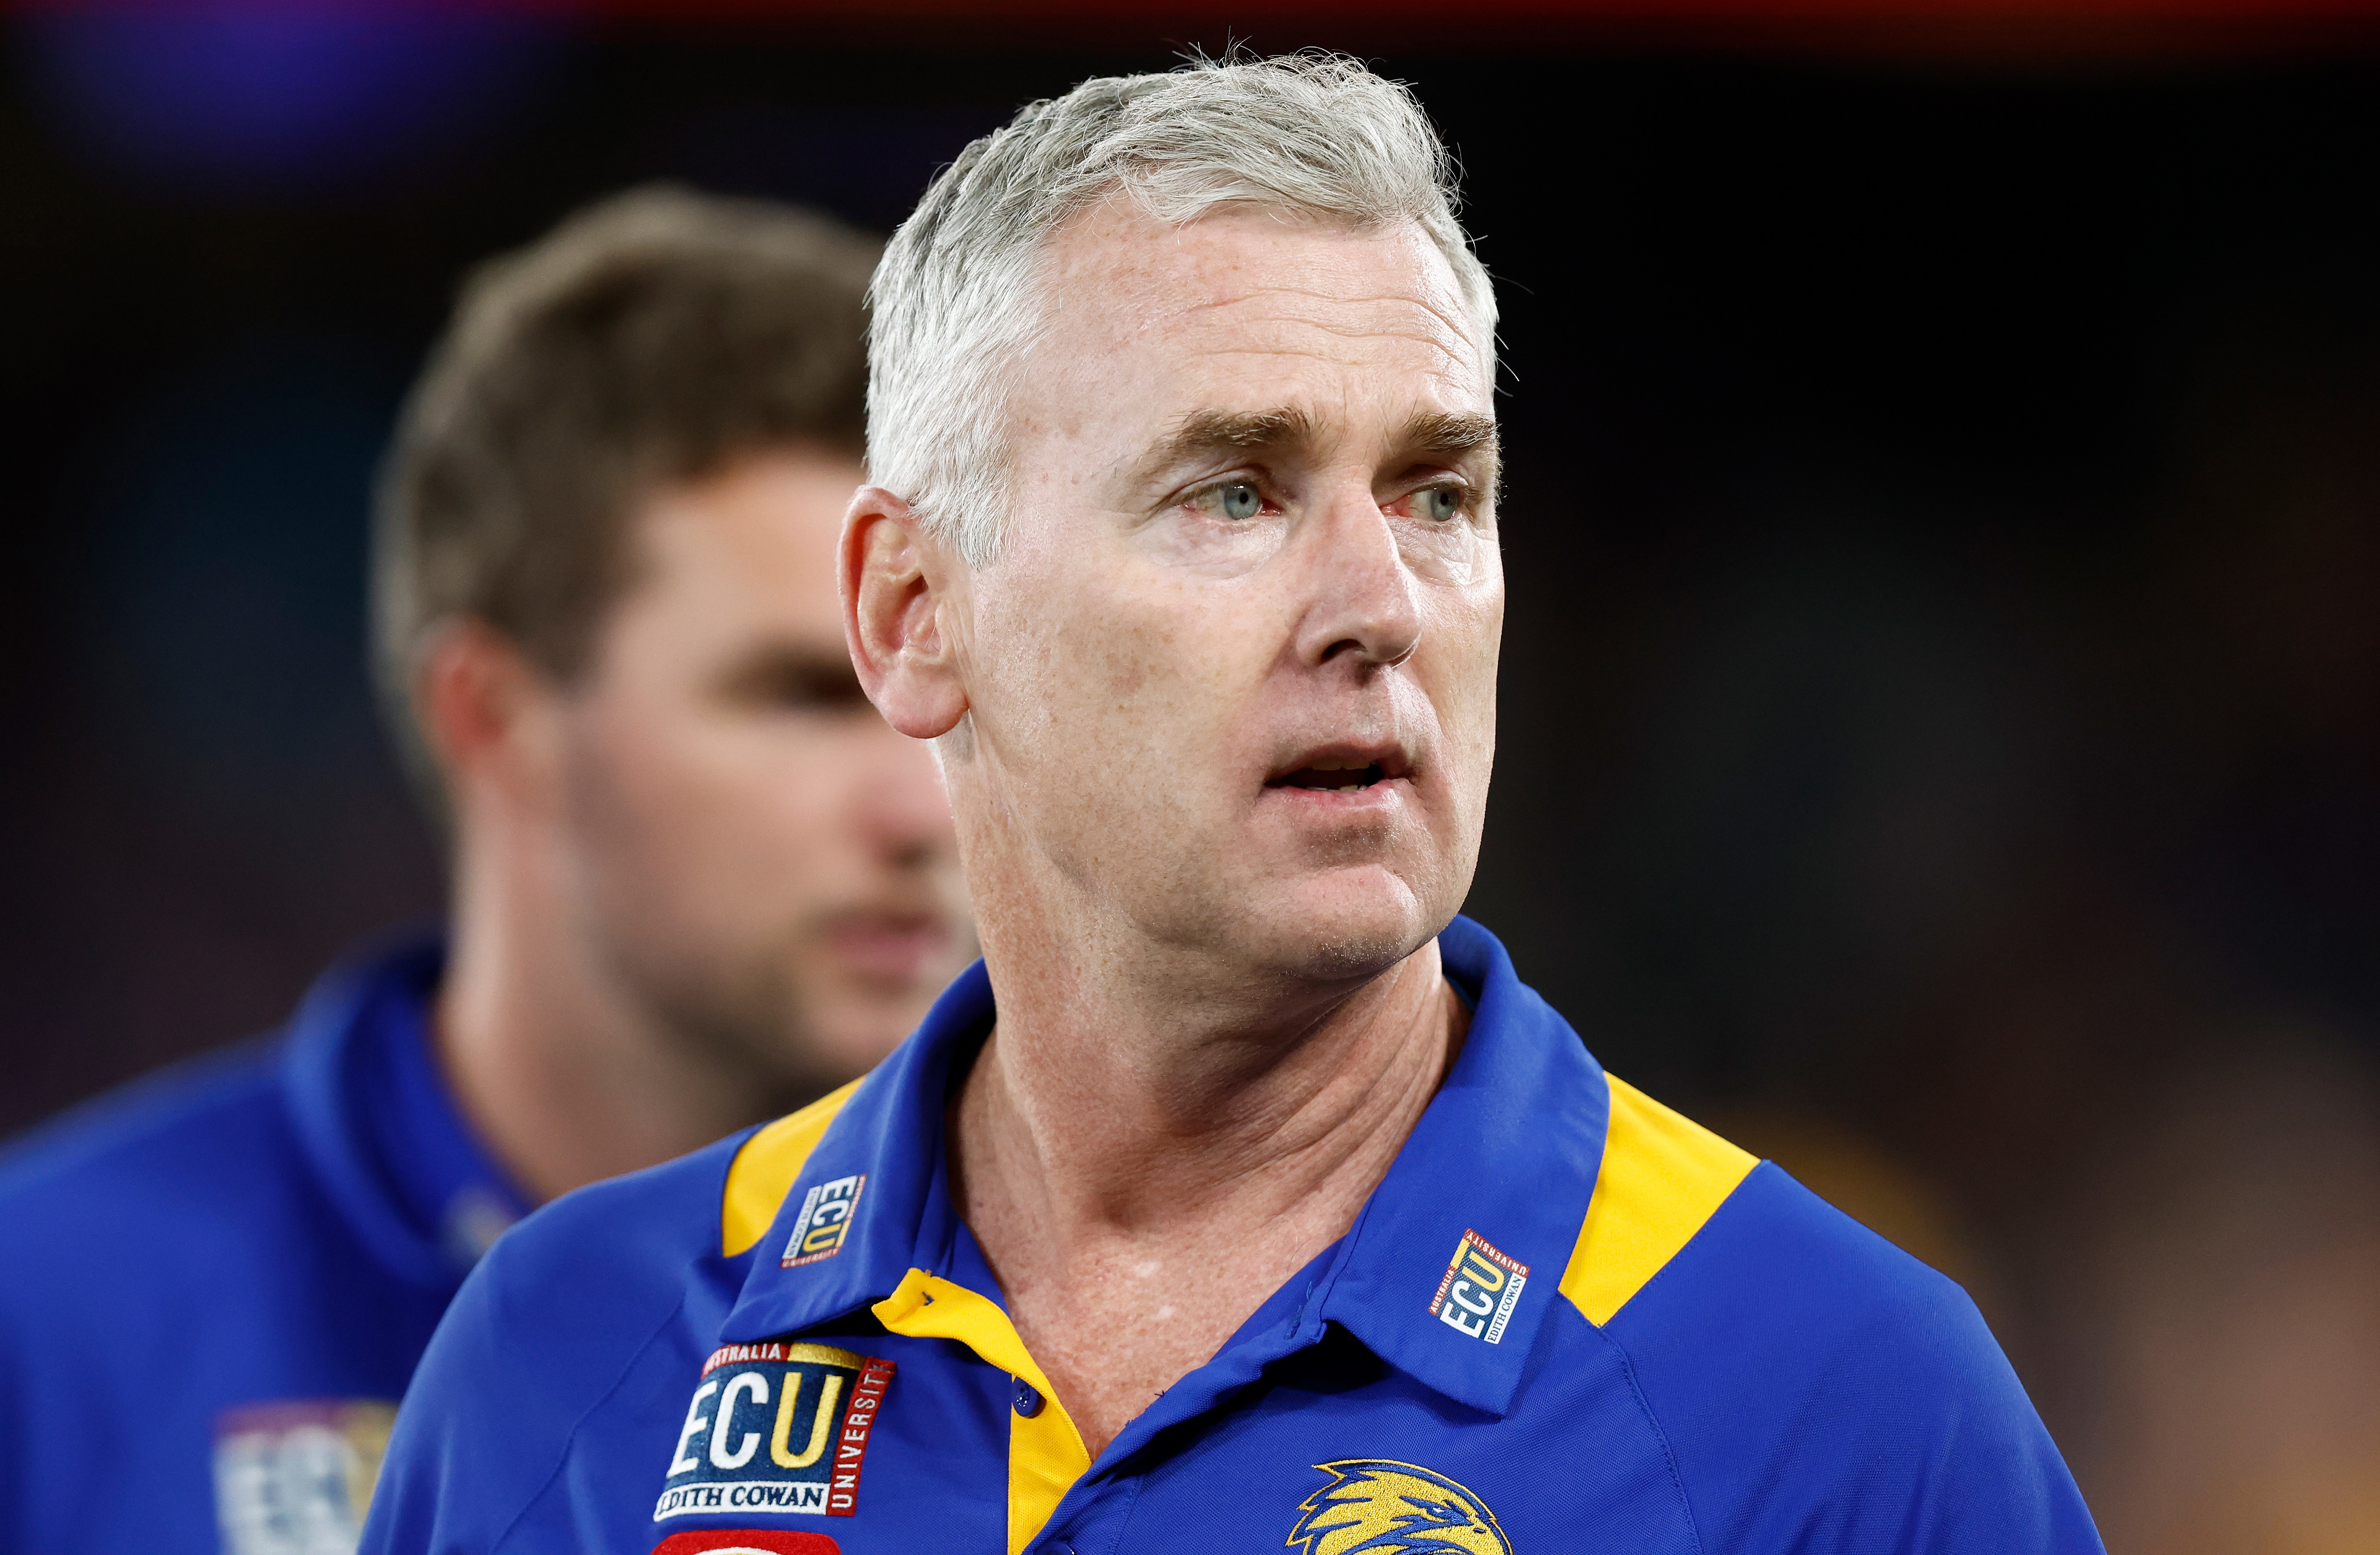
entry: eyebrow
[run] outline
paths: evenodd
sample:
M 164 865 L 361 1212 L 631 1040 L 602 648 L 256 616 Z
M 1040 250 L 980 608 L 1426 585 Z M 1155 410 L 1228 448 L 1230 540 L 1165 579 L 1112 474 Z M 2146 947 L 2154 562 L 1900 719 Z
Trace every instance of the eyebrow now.
M 1442 413 L 1418 416 L 1407 424 L 1399 445 L 1425 454 L 1449 454 L 1482 451 L 1493 457 L 1500 450 L 1499 429 L 1493 417 L 1475 414 Z
M 1301 408 L 1292 406 L 1256 412 L 1197 411 L 1186 416 L 1175 431 L 1160 444 L 1150 463 L 1153 468 L 1169 468 L 1220 451 L 1255 451 L 1273 449 L 1311 440 L 1315 430 L 1311 416 Z
M 1315 440 L 1318 430 L 1311 416 L 1299 406 L 1286 406 L 1257 412 L 1197 411 L 1190 414 L 1153 452 L 1144 469 L 1151 479 L 1167 471 L 1216 452 L 1272 451 Z M 1463 413 L 1433 413 L 1415 416 L 1402 428 L 1394 445 L 1422 458 L 1484 452 L 1493 460 L 1498 449 L 1498 428 L 1492 416 Z

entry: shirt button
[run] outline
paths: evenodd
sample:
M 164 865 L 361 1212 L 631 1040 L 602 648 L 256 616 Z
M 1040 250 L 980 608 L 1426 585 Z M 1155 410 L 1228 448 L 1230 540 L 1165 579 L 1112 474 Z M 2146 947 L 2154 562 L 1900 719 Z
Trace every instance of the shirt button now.
M 1019 1378 L 1014 1380 L 1013 1404 L 1015 1414 L 1024 1418 L 1033 1418 L 1040 1413 L 1044 1403 L 1042 1395 L 1029 1383 Z

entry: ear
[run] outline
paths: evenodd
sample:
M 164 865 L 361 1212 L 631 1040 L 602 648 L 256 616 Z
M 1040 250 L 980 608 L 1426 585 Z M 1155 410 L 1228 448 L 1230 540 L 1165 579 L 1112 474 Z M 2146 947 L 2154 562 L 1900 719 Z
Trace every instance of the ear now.
M 839 550 L 839 581 L 847 644 L 856 674 L 869 699 L 895 729 L 915 739 L 934 739 L 954 728 L 969 707 L 952 628 L 963 620 L 965 569 L 928 529 L 904 500 L 880 487 L 864 486 L 856 493 L 844 524 Z
M 439 763 L 459 814 L 466 804 L 468 791 L 490 781 L 516 789 L 526 776 L 536 739 L 529 726 L 553 697 L 548 680 L 504 634 L 481 621 L 460 617 L 433 627 L 419 650 L 410 690 L 416 723 Z

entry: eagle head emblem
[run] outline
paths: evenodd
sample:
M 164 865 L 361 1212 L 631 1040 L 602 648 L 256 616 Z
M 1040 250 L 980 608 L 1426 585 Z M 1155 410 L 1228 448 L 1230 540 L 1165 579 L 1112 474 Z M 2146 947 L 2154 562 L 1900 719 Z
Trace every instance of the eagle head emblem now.
M 1476 1555 L 1512 1555 L 1512 1548 L 1488 1507 L 1467 1489 L 1433 1470 L 1392 1460 L 1350 1459 L 1313 1465 L 1333 1478 L 1301 1502 L 1301 1517 L 1285 1543 L 1307 1555 L 1448 1555 L 1458 1550 Z

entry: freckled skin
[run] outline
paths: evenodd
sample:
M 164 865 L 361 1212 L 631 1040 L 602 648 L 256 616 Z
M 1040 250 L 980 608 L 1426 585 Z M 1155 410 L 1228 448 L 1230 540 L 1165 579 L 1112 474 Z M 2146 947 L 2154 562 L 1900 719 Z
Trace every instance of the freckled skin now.
M 1005 555 L 976 578 L 968 666 L 975 755 L 1038 847 L 1035 891 L 1071 898 L 1114 948 L 1142 961 L 1150 940 L 1186 958 L 1302 977 L 1320 970 L 1378 970 L 1407 954 L 1456 908 L 1472 874 L 1490 762 L 1503 587 L 1491 542 L 1467 587 L 1418 582 L 1401 567 L 1374 500 L 1380 433 L 1415 408 L 1488 410 L 1484 373 L 1445 265 L 1417 232 L 1371 238 L 1292 228 L 1262 214 L 1212 220 L 1172 241 L 1111 212 L 1061 247 L 1050 286 L 1068 303 L 1033 366 L 1030 416 Z M 1144 496 L 1123 473 L 1158 428 L 1199 404 L 1306 404 L 1343 427 L 1312 481 L 1323 511 L 1267 566 L 1227 580 L 1169 562 L 1135 514 Z M 1402 736 L 1414 747 L 1414 804 L 1354 830 L 1315 831 L 1269 814 L 1257 780 L 1282 743 L 1342 733 Z M 1423 642 L 1397 673 L 1316 672 L 1306 639 L 1381 621 Z M 1116 308 L 1080 306 L 1105 286 L 1129 300 Z M 968 860 L 1005 849 L 981 838 Z
M 1418 424 L 1493 417 L 1488 367 L 1449 266 L 1415 227 L 1360 232 L 1241 209 L 1173 229 L 1111 202 L 1060 233 L 1049 253 L 1050 328 L 1022 366 L 1013 419 L 1014 498 L 1002 554 L 972 572 L 934 541 L 893 493 L 864 489 L 844 526 L 845 623 L 863 683 L 898 729 L 941 740 L 965 869 L 1002 1016 L 953 1115 L 954 1189 L 1003 1286 L 1016 1325 L 1095 1453 L 1161 1390 L 1207 1359 L 1271 1291 L 1349 1226 L 1441 1079 L 1462 1031 L 1462 1008 L 1441 977 L 1434 938 L 1470 887 L 1492 760 L 1503 585 L 1495 541 L 1493 446 L 1451 449 L 1415 440 Z M 1393 779 L 1345 795 L 1269 783 L 1323 748 L 1392 754 Z M 1172 448 L 1185 424 L 1272 415 L 1296 431 L 1253 447 Z

